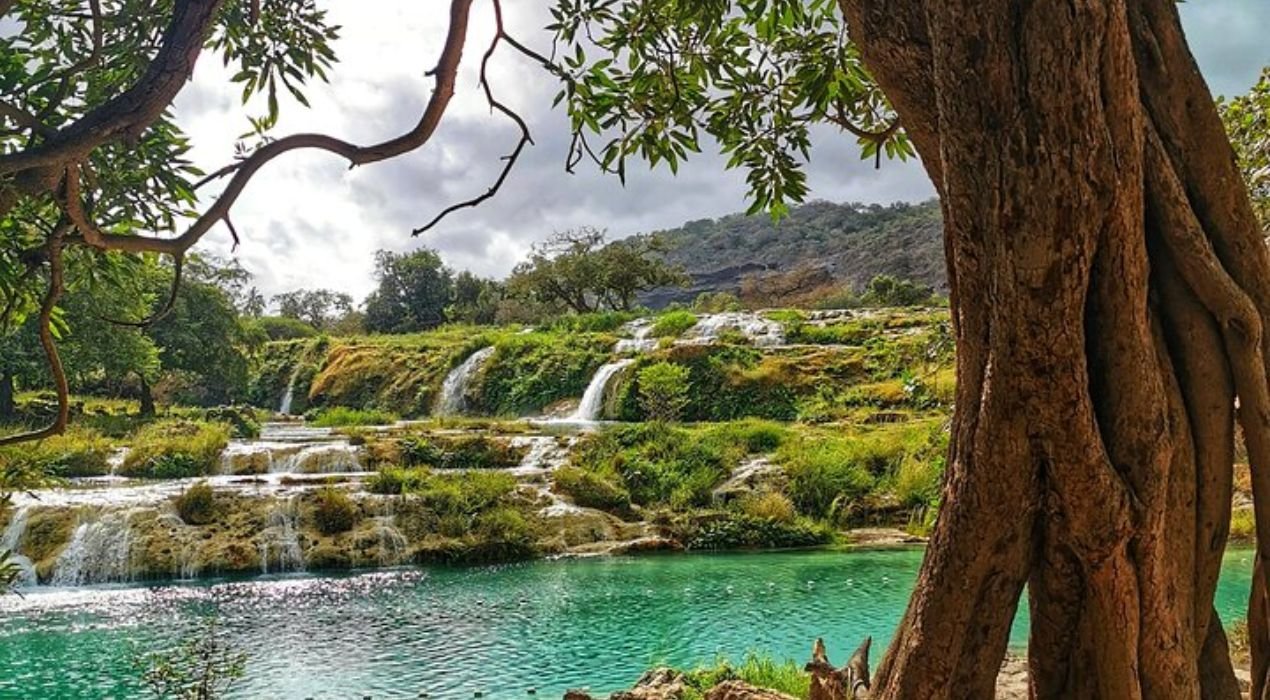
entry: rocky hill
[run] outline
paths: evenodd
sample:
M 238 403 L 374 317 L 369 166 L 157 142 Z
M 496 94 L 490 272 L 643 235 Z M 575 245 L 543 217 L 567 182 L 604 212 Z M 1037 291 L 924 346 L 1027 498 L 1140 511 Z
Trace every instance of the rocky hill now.
M 693 282 L 686 288 L 661 289 L 647 295 L 642 301 L 655 309 L 673 301 L 689 302 L 702 292 L 738 292 L 745 277 L 785 273 L 802 268 L 815 271 L 821 279 L 860 290 L 876 275 L 886 274 L 920 283 L 941 292 L 946 291 L 941 216 L 937 200 L 916 204 L 900 203 L 887 206 L 817 201 L 794 208 L 789 216 L 776 223 L 767 214 L 735 214 L 720 218 L 691 221 L 678 228 L 645 234 L 659 236 L 670 246 L 666 258 L 689 273 Z

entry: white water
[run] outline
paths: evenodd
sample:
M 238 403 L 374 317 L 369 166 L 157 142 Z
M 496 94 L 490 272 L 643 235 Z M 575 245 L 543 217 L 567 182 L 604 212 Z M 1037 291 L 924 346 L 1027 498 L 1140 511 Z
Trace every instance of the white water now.
M 17 586 L 30 586 L 38 583 L 33 563 L 28 558 L 18 553 L 19 546 L 26 529 L 29 512 L 25 507 L 15 509 L 4 532 L 0 537 L 0 552 L 9 551 L 9 562 L 18 569 Z
M 652 319 L 642 318 L 626 324 L 625 329 L 633 337 L 620 339 L 613 350 L 618 353 L 644 353 L 656 349 L 659 340 L 649 337 L 655 324 Z
M 57 560 L 51 582 L 55 586 L 77 586 L 113 582 L 125 582 L 131 580 L 131 533 L 129 523 L 130 511 L 107 511 L 80 523 L 75 530 L 69 543 Z
M 290 376 L 287 387 L 280 402 L 278 413 L 285 415 L 290 415 L 294 396 L 294 386 L 298 376 L 300 367 L 297 363 L 297 366 Z
M 782 325 L 778 322 L 768 319 L 757 313 L 747 312 L 725 312 L 700 316 L 696 324 L 687 330 L 677 343 L 682 344 L 710 344 L 716 342 L 723 332 L 729 330 L 740 332 L 756 347 L 772 347 L 782 345 L 786 342 Z
M 304 569 L 304 558 L 298 535 L 298 502 L 296 498 L 290 497 L 274 505 L 268 516 L 268 525 L 260 534 L 257 545 L 261 560 L 261 573 L 299 571 Z
M 601 417 L 607 387 L 614 376 L 633 363 L 633 359 L 626 358 L 603 365 L 599 368 L 591 380 L 577 408 L 568 420 L 574 422 L 594 422 Z
M 443 416 L 460 415 L 466 407 L 466 401 L 465 394 L 471 379 L 493 353 L 495 348 L 491 346 L 476 351 L 457 366 L 451 370 L 444 380 L 439 398 L 434 411 L 434 415 Z

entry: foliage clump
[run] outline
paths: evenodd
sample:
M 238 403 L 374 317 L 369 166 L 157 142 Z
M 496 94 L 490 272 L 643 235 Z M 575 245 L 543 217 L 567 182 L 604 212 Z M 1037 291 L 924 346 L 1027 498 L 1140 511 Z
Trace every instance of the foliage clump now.
M 621 512 L 629 509 L 631 497 L 628 491 L 613 479 L 596 472 L 567 466 L 556 470 L 553 475 L 554 483 L 557 490 L 569 496 L 578 506 L 614 512 Z
M 375 409 L 357 409 L 339 406 L 318 410 L 310 422 L 314 425 L 320 427 L 347 427 L 381 425 L 387 425 L 396 421 L 398 417 L 389 412 Z
M 217 513 L 215 492 L 211 485 L 204 481 L 200 481 L 186 489 L 175 498 L 175 506 L 177 513 L 183 522 L 190 525 L 200 526 L 209 524 L 215 520 Z
M 685 367 L 667 362 L 658 362 L 641 369 L 638 376 L 639 396 L 640 404 L 649 420 L 661 422 L 673 422 L 679 420 L 690 401 L 690 371 Z
M 119 470 L 120 474 L 126 476 L 162 479 L 183 478 L 213 474 L 219 466 L 221 454 L 228 444 L 230 431 L 225 424 L 179 419 L 168 419 L 145 425 L 136 433 L 132 445 Z
M 664 313 L 657 318 L 649 332 L 650 337 L 657 338 L 676 338 L 697 324 L 699 318 L 693 313 L 686 310 L 675 310 Z
M 317 491 L 314 495 L 314 499 L 312 515 L 317 530 L 324 535 L 333 535 L 351 530 L 359 519 L 360 511 L 357 505 L 347 493 L 337 488 L 329 486 Z

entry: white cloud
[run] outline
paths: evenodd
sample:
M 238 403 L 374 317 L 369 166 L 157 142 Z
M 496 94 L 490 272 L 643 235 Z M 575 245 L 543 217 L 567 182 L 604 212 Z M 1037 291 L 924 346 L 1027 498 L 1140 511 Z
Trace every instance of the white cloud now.
M 528 150 L 498 197 L 477 208 L 458 212 L 422 239 L 409 234 L 445 206 L 486 190 L 518 136 L 514 127 L 490 112 L 477 86 L 476 68 L 493 26 L 488 8 L 475 12 L 462 73 L 454 101 L 434 139 L 414 154 L 349 171 L 336 156 L 295 152 L 276 159 L 258 174 L 233 209 L 233 219 L 244 240 L 236 254 L 268 295 L 299 287 L 329 287 L 364 296 L 372 287 L 373 252 L 377 249 L 407 250 L 426 244 L 437 248 L 452 267 L 501 276 L 551 231 L 583 225 L 606 227 L 616 236 L 676 226 L 684 221 L 722 215 L 746 208 L 742 174 L 723 170 L 719 156 L 697 156 L 675 176 L 635 167 L 623 189 L 617 180 L 583 167 L 576 176 L 563 172 L 568 130 L 563 112 L 549 108 L 556 86 L 548 75 L 510 51 L 495 57 L 490 77 L 501 99 L 519 109 L 529 122 L 538 145 Z M 276 134 L 318 130 L 363 144 L 396 136 L 415 125 L 433 86 L 424 74 L 435 61 L 449 19 L 438 2 L 378 0 L 329 4 L 331 16 L 343 28 L 331 84 L 315 84 L 307 91 L 313 109 L 286 103 Z M 1270 58 L 1262 33 L 1270 23 L 1270 4 L 1262 0 L 1207 0 L 1180 6 L 1197 56 L 1216 92 L 1243 92 Z M 813 160 L 808 170 L 813 197 L 841 201 L 884 202 L 925 199 L 934 193 L 919 163 L 884 162 L 880 171 L 859 160 L 853 141 L 826 127 L 815 131 Z M 194 160 L 209 170 L 225 163 L 249 113 L 259 113 L 260 104 L 243 108 L 226 70 L 214 56 L 204 56 L 192 83 L 176 101 L 177 118 L 195 142 Z M 507 4 L 508 26 L 531 45 L 547 44 L 545 3 Z M 229 253 L 229 234 L 214 231 L 200 247 L 221 254 Z

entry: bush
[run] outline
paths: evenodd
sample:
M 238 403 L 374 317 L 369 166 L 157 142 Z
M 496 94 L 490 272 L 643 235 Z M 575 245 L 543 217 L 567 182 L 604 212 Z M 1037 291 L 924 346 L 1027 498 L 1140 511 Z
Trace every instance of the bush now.
M 138 431 L 120 470 L 121 475 L 148 478 L 185 478 L 210 474 L 218 471 L 220 455 L 228 443 L 230 430 L 225 424 L 173 419 L 149 424 Z
M 341 427 L 379 425 L 388 425 L 397 421 L 397 417 L 389 412 L 372 409 L 357 409 L 338 406 L 320 410 L 310 423 L 319 427 Z
M 232 435 L 237 438 L 250 439 L 258 438 L 260 434 L 260 426 L 254 410 L 247 406 L 240 407 L 229 406 L 211 408 L 204 412 L 203 419 L 210 422 L 217 422 L 226 424 L 231 427 Z
M 623 325 L 637 318 L 639 314 L 633 311 L 600 311 L 581 314 L 569 314 L 555 317 L 552 321 L 544 325 L 544 329 L 557 331 L 578 332 L 591 332 L 606 333 L 615 331 Z
M 691 305 L 692 311 L 700 313 L 717 313 L 737 311 L 741 311 L 743 306 L 739 298 L 728 292 L 719 291 L 715 292 L 703 292 L 698 294 Z
M 58 477 L 72 477 L 101 476 L 109 473 L 109 459 L 113 449 L 111 442 L 94 430 L 72 427 L 65 434 L 51 437 L 38 442 L 0 449 L 0 472 L 11 473 L 22 473 Z
M 175 508 L 182 521 L 190 525 L 205 525 L 214 521 L 216 517 L 216 502 L 214 490 L 207 482 L 200 481 L 183 491 L 175 500 Z
M 810 696 L 810 675 L 794 662 L 789 660 L 778 662 L 767 656 L 760 656 L 752 653 L 747 655 L 740 665 L 734 667 L 726 658 L 709 667 L 701 667 L 685 674 L 685 685 L 690 689 L 684 700 L 701 697 L 716 685 L 731 680 L 739 680 L 758 688 L 780 692 L 804 700 Z
M 735 455 L 716 444 L 697 439 L 696 434 L 681 428 L 655 424 L 613 427 L 585 437 L 574 452 L 573 465 L 603 477 L 619 479 L 630 495 L 632 501 L 641 505 L 668 505 L 678 509 L 707 505 L 711 499 L 713 487 L 729 474 L 735 465 Z
M 742 513 L 724 512 L 700 517 L 688 517 L 676 524 L 677 536 L 688 550 L 768 549 L 806 547 L 822 545 L 833 541 L 832 530 L 805 519 L 796 519 L 788 523 L 756 518 Z
M 676 310 L 664 313 L 657 318 L 650 330 L 649 336 L 656 338 L 676 338 L 697 324 L 698 320 L 696 315 L 689 311 L 683 310 Z
M 946 457 L 942 454 L 908 454 L 902 460 L 895 475 L 894 493 L 901 504 L 907 507 L 920 507 L 934 503 L 940 494 Z
M 574 467 L 562 467 L 554 472 L 553 478 L 557 489 L 571 497 L 575 504 L 588 508 L 594 508 L 607 511 L 624 511 L 630 508 L 630 493 L 611 479 L 599 474 Z
M 751 494 L 741 498 L 738 504 L 738 509 L 747 516 L 761 520 L 778 523 L 788 524 L 794 522 L 797 516 L 794 506 L 789 497 L 781 493 L 773 491 L 765 491 L 761 493 Z
M 654 421 L 671 422 L 678 420 L 689 401 L 689 394 L 691 387 L 689 381 L 690 372 L 688 368 L 667 362 L 660 362 L 646 366 L 640 370 L 638 377 L 639 396 L 640 404 L 649 419 Z
M 316 491 L 313 509 L 313 517 L 317 530 L 324 535 L 333 535 L 351 530 L 356 523 L 359 515 L 359 509 L 347 493 L 339 489 L 328 486 Z
M 862 448 L 856 441 L 849 438 L 803 437 L 787 443 L 778 453 L 778 459 L 789 477 L 789 495 L 800 512 L 816 517 L 829 517 L 843 502 L 860 498 L 874 486 L 874 478 L 866 466 Z
M 254 321 L 255 325 L 272 341 L 287 340 L 315 337 L 319 332 L 310 325 L 297 319 L 282 317 L 262 317 Z

